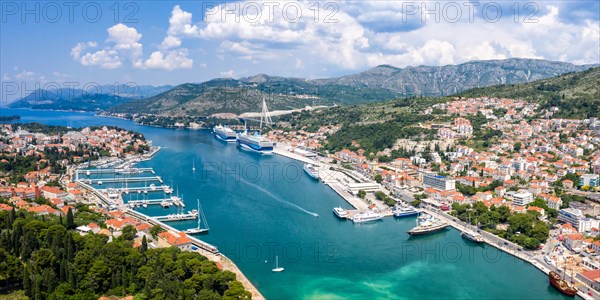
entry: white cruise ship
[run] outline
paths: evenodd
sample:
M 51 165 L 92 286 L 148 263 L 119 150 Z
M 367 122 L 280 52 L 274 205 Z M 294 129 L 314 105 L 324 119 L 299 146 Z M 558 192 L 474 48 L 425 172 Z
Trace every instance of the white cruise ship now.
M 237 135 L 237 142 L 242 148 L 263 153 L 268 154 L 273 152 L 274 142 L 270 141 L 261 135 L 257 130 L 254 134 L 250 134 L 246 131 Z
M 227 126 L 218 125 L 213 128 L 213 132 L 218 139 L 228 142 L 235 142 L 237 138 L 236 132 Z

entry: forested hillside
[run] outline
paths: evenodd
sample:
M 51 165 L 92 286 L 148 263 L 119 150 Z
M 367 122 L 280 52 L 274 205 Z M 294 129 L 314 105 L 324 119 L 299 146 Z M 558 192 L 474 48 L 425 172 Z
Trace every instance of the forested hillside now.
M 90 234 L 82 236 L 72 229 L 76 226 L 73 218 L 67 215 L 66 221 L 59 217 L 35 216 L 25 212 L 24 211 L 0 211 L 0 297 L 9 291 L 22 289 L 30 299 L 97 299 L 102 295 L 133 295 L 138 299 L 249 299 L 251 296 L 235 278 L 235 274 L 228 271 L 220 271 L 215 264 L 199 254 L 190 252 L 182 252 L 177 248 L 148 249 L 144 242 L 138 249 L 131 246 L 136 229 L 130 226 L 125 228 L 122 235 L 110 242 L 106 236 Z

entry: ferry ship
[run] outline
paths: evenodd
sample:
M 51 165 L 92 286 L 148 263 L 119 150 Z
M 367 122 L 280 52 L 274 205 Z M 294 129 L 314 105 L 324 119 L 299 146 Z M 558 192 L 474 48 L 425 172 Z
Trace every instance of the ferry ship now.
M 407 232 L 411 235 L 422 235 L 439 231 L 446 229 L 450 225 L 447 223 L 442 221 L 432 217 L 433 216 L 428 216 L 423 218 L 421 217 L 417 219 L 417 226 Z M 419 221 L 419 219 L 424 219 L 424 221 Z
M 227 126 L 218 125 L 213 128 L 213 132 L 218 139 L 228 142 L 236 142 L 237 138 L 236 132 Z
M 253 134 L 250 134 L 246 131 L 237 135 L 237 142 L 242 148 L 258 152 L 265 154 L 269 154 L 273 152 L 274 143 L 268 140 L 262 136 L 258 131 Z
M 395 207 L 392 211 L 394 217 L 399 217 L 397 218 L 411 216 L 420 214 L 420 211 L 419 211 L 413 207 L 407 206 L 402 206 L 400 207 Z
M 338 218 L 345 219 L 347 218 L 349 213 L 347 211 L 340 207 L 335 207 L 333 210 L 333 212 Z
M 303 170 L 312 178 L 318 180 L 319 180 L 318 166 L 319 165 L 306 163 L 307 164 L 304 164 Z
M 360 213 L 352 217 L 352 221 L 355 223 L 361 223 L 375 221 L 382 220 L 383 216 L 374 212 L 370 211 L 366 212 Z
M 467 230 L 461 233 L 461 235 L 462 237 L 467 239 L 473 242 L 478 243 L 484 243 L 485 241 L 482 235 L 476 232 L 469 230 Z

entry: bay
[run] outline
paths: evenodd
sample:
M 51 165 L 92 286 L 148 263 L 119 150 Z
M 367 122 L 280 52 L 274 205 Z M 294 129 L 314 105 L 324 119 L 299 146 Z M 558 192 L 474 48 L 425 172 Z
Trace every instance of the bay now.
M 405 232 L 416 224 L 414 218 L 396 220 L 391 218 L 371 224 L 354 224 L 348 221 L 340 221 L 332 213 L 332 208 L 338 206 L 349 208 L 348 204 L 329 188 L 303 174 L 301 163 L 275 155 L 264 155 L 243 151 L 233 144 L 227 144 L 215 139 L 208 130 L 180 130 L 141 126 L 129 121 L 95 116 L 91 113 L 40 111 L 0 108 L 0 115 L 21 115 L 21 122 L 38 122 L 47 124 L 78 127 L 94 125 L 113 125 L 141 132 L 156 145 L 166 146 L 151 160 L 140 165 L 153 168 L 166 184 L 170 184 L 182 194 L 188 210 L 196 207 L 196 199 L 200 199 L 211 231 L 200 238 L 218 247 L 220 251 L 233 260 L 267 299 L 430 299 L 434 298 L 457 299 L 561 299 L 566 298 L 548 284 L 547 276 L 529 264 L 487 245 L 477 245 L 463 239 L 453 228 L 437 234 L 412 238 Z M 140 211 L 149 215 L 162 215 L 176 212 L 176 208 L 166 209 L 151 206 Z M 181 230 L 196 226 L 194 220 L 169 224 Z M 278 273 L 271 272 L 276 254 L 285 272 Z M 192 172 L 192 161 L 196 166 L 196 171 Z

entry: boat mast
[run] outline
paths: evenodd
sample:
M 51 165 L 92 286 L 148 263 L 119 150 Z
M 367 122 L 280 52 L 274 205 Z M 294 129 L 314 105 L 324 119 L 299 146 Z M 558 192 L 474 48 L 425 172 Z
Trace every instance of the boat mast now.
M 198 211 L 198 229 L 202 228 L 201 227 L 201 222 L 200 207 L 200 203 L 199 199 L 197 199 Z

